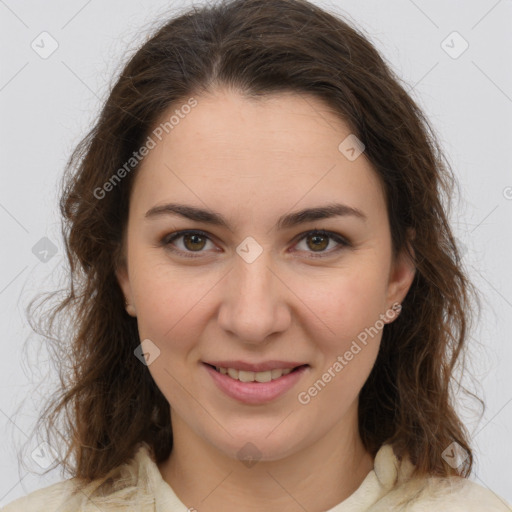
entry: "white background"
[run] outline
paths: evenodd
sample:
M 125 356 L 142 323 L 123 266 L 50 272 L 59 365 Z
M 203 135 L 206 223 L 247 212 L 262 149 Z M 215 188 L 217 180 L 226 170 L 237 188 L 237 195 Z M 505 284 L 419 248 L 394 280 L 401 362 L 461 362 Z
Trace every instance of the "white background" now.
M 121 65 L 165 12 L 179 10 L 186 3 L 142 0 L 50 0 L 46 1 L 0 0 L 1 67 L 0 72 L 1 157 L 0 222 L 2 237 L 0 280 L 1 349 L 4 355 L 0 362 L 0 505 L 63 478 L 58 471 L 42 476 L 18 466 L 17 452 L 31 430 L 42 400 L 56 376 L 47 370 L 45 350 L 38 351 L 39 337 L 32 335 L 23 312 L 28 301 L 38 292 L 54 289 L 64 261 L 57 205 L 57 184 L 71 150 L 90 127 Z M 461 195 L 450 218 L 456 235 L 466 248 L 464 261 L 483 298 L 483 316 L 472 334 L 472 378 L 464 383 L 486 399 L 487 408 L 480 423 L 462 405 L 472 405 L 466 399 L 458 404 L 471 432 L 477 459 L 473 479 L 512 502 L 512 441 L 512 378 L 509 366 L 512 362 L 512 278 L 510 270 L 512 204 L 511 139 L 512 125 L 512 0 L 451 1 L 441 0 L 334 0 L 327 2 L 316 0 L 317 4 L 345 14 L 363 29 L 404 81 L 435 127 L 460 183 Z M 45 60 L 30 47 L 44 30 L 58 42 L 58 49 Z M 440 44 L 456 30 L 470 46 L 457 59 L 447 54 Z M 57 246 L 57 253 L 44 263 L 31 250 L 45 236 Z M 447 41 L 455 53 L 463 42 L 452 35 Z M 33 469 L 40 469 L 29 456 L 24 460 Z M 29 454 L 39 443 L 32 441 L 25 453 Z M 28 353 L 21 352 L 26 341 Z

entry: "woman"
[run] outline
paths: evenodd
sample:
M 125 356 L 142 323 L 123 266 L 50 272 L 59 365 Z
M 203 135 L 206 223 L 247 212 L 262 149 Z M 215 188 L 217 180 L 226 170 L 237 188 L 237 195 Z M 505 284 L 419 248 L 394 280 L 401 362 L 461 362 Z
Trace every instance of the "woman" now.
M 61 205 L 66 225 L 66 244 L 73 280 L 67 297 L 53 313 L 74 314 L 75 328 L 69 359 L 71 374 L 62 363 L 63 392 L 50 402 L 45 419 L 52 447 L 67 447 L 58 460 L 74 476 L 7 505 L 6 511 L 64 510 L 225 511 L 243 510 L 331 512 L 393 510 L 430 510 L 441 503 L 443 510 L 510 510 L 503 500 L 469 479 L 473 460 L 469 437 L 453 406 L 450 393 L 453 369 L 464 351 L 469 328 L 472 286 L 463 272 L 442 199 L 450 193 L 453 179 L 425 118 L 372 46 L 356 29 L 304 0 L 235 0 L 195 9 L 166 23 L 130 60 L 113 89 L 93 130 L 73 154 Z

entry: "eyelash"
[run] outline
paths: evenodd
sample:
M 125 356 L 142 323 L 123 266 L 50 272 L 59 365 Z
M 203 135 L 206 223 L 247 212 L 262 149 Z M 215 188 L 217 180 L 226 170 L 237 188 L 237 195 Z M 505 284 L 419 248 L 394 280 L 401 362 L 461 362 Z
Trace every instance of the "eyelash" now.
M 310 235 L 322 235 L 334 240 L 340 246 L 330 251 L 316 253 L 312 252 L 309 258 L 313 259 L 318 258 L 322 258 L 337 252 L 345 247 L 350 247 L 351 245 L 349 241 L 336 233 L 319 229 L 316 229 L 300 234 L 296 243 L 297 244 Z M 197 234 L 211 241 L 211 237 L 206 232 L 199 230 L 184 230 L 166 235 L 161 241 L 161 245 L 174 252 L 189 258 L 198 258 L 203 251 L 185 251 L 175 249 L 171 244 L 176 240 L 188 234 Z M 199 255 L 191 255 L 195 252 Z

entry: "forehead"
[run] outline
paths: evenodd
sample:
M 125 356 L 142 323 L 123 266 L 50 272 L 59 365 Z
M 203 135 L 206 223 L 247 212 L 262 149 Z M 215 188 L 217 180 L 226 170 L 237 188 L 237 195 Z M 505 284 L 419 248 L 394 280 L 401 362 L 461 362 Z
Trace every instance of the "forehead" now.
M 232 91 L 220 90 L 208 96 L 195 96 L 196 106 L 182 111 L 180 116 L 175 115 L 172 128 L 162 129 L 173 114 L 180 110 L 180 104 L 176 103 L 163 114 L 155 129 L 160 128 L 160 139 L 154 136 L 156 145 L 143 160 L 135 181 L 133 199 L 148 208 L 159 202 L 177 199 L 208 204 L 212 209 L 221 210 L 227 207 L 241 211 L 248 206 L 271 209 L 279 205 L 289 208 L 342 200 L 348 204 L 363 201 L 378 209 L 383 207 L 383 195 L 378 177 L 364 154 L 351 161 L 339 147 L 342 142 L 353 136 L 349 127 L 328 105 L 314 96 L 291 93 L 280 93 L 253 99 Z
M 186 155 L 188 160 L 192 157 L 197 159 L 213 157 L 217 160 L 229 160 L 233 158 L 245 161 L 267 162 L 276 161 L 281 168 L 283 161 L 300 159 L 317 160 L 323 152 L 327 158 L 338 153 L 339 139 L 350 134 L 350 130 L 346 124 L 331 108 L 318 98 L 309 95 L 286 92 L 258 97 L 248 98 L 237 92 L 222 89 L 208 95 L 195 98 L 198 104 L 181 118 L 174 121 L 178 123 L 163 133 L 162 142 L 173 146 L 173 157 L 178 158 Z M 173 112 L 180 109 L 180 103 L 175 103 L 160 119 L 160 126 L 165 127 L 165 123 Z M 192 148 L 201 148 L 201 152 L 193 152 Z

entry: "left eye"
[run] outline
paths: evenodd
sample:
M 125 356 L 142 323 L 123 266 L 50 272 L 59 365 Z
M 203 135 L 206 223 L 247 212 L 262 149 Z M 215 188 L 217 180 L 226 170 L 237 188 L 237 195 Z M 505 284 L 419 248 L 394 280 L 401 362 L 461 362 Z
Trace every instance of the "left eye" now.
M 336 233 L 330 232 L 323 230 L 314 230 L 301 235 L 299 239 L 299 243 L 304 241 L 308 247 L 318 249 L 313 251 L 313 257 L 317 257 L 315 253 L 319 252 L 322 253 L 329 253 L 336 252 L 342 248 L 350 245 L 348 241 Z M 324 251 L 329 245 L 332 240 L 338 246 L 328 251 Z M 312 241 L 309 244 L 308 241 Z M 320 255 L 322 258 L 323 254 Z
M 213 243 L 208 234 L 202 231 L 196 230 L 187 230 L 173 233 L 164 237 L 160 243 L 172 251 L 177 253 L 181 253 L 187 257 L 199 257 L 190 253 L 202 253 L 207 242 Z M 348 241 L 339 234 L 323 230 L 313 230 L 299 235 L 297 246 L 304 240 L 307 246 L 314 249 L 310 257 L 322 257 L 326 253 L 330 254 L 350 245 Z M 329 245 L 332 240 L 339 246 L 328 251 L 324 251 Z M 181 240 L 183 248 L 177 248 L 173 243 L 178 240 Z M 322 253 L 318 256 L 314 253 Z

